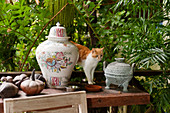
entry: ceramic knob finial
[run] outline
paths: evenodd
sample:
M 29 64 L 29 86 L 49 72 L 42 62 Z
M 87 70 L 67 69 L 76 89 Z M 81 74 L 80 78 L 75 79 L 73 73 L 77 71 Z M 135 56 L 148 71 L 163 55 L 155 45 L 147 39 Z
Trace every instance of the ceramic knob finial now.
M 57 27 L 60 27 L 60 23 L 58 22 L 56 23 Z

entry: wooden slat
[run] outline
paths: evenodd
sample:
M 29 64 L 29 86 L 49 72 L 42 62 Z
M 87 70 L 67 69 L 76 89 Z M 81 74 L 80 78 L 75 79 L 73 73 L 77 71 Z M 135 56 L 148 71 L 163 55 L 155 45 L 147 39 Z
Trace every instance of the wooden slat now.
M 66 108 L 66 112 L 67 110 L 71 110 L 70 113 L 78 113 L 78 105 L 82 106 L 81 107 L 81 113 L 87 113 L 87 109 L 86 94 L 84 91 L 81 91 L 77 92 L 61 93 L 53 94 L 43 95 L 31 96 L 27 97 L 25 96 L 21 98 L 12 98 L 4 99 L 4 107 L 5 113 L 23 112 L 24 111 L 44 111 L 44 110 L 49 112 L 52 111 L 58 111 L 64 110 L 65 112 L 64 108 Z M 51 111 L 48 111 L 49 110 Z
M 59 109 L 50 110 L 46 111 L 47 110 L 43 111 L 34 111 L 34 113 L 78 113 L 78 110 L 74 109 L 76 108 L 70 107 L 69 108 Z

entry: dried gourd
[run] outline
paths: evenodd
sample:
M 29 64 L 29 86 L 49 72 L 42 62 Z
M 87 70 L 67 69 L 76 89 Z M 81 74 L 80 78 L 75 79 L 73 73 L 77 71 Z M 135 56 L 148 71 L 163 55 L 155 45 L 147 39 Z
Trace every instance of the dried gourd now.
M 34 95 L 38 94 L 43 90 L 45 86 L 44 82 L 41 81 L 37 79 L 35 79 L 35 69 L 34 69 L 31 75 L 29 80 L 26 80 L 21 83 L 20 88 L 28 95 Z
M 35 79 L 37 79 L 45 83 L 45 87 L 47 87 L 47 83 L 45 77 L 44 79 L 43 75 L 39 74 L 35 74 Z
M 19 90 L 17 86 L 12 83 L 8 82 L 3 82 L 1 86 L 0 87 L 0 95 L 2 98 L 6 98 L 13 97 L 17 95 Z
M 12 83 L 13 82 L 13 78 L 10 76 L 6 76 L 8 77 L 3 76 L 2 78 L 1 76 L 1 81 L 4 82 L 11 82 Z
M 28 80 L 30 78 L 26 76 L 28 75 L 24 74 L 22 74 L 20 75 L 15 76 L 14 80 L 13 78 L 13 82 L 20 90 L 20 85 L 24 80 Z

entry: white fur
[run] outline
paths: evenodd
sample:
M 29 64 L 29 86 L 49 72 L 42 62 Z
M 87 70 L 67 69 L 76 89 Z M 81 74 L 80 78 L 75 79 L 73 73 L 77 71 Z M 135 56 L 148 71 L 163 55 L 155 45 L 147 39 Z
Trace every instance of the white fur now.
M 82 66 L 88 81 L 88 84 L 93 84 L 94 73 L 95 69 L 96 68 L 99 61 L 97 58 L 92 57 L 92 53 L 90 53 L 87 57 L 86 59 L 81 62 L 77 63 L 81 66 Z

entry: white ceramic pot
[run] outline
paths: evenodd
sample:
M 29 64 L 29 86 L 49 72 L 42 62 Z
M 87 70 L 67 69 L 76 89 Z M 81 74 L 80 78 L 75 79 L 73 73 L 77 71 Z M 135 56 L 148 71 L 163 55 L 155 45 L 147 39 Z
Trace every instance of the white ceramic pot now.
M 52 27 L 50 30 L 49 36 L 45 36 L 49 39 L 40 44 L 37 48 L 36 51 L 36 58 L 37 60 L 43 75 L 47 81 L 47 83 L 48 87 L 53 88 L 59 88 L 67 86 L 69 80 L 71 76 L 72 71 L 74 67 L 77 62 L 78 58 L 78 48 L 67 40 L 71 37 L 67 37 L 65 28 L 59 26 L 59 23 L 57 23 L 57 26 Z

